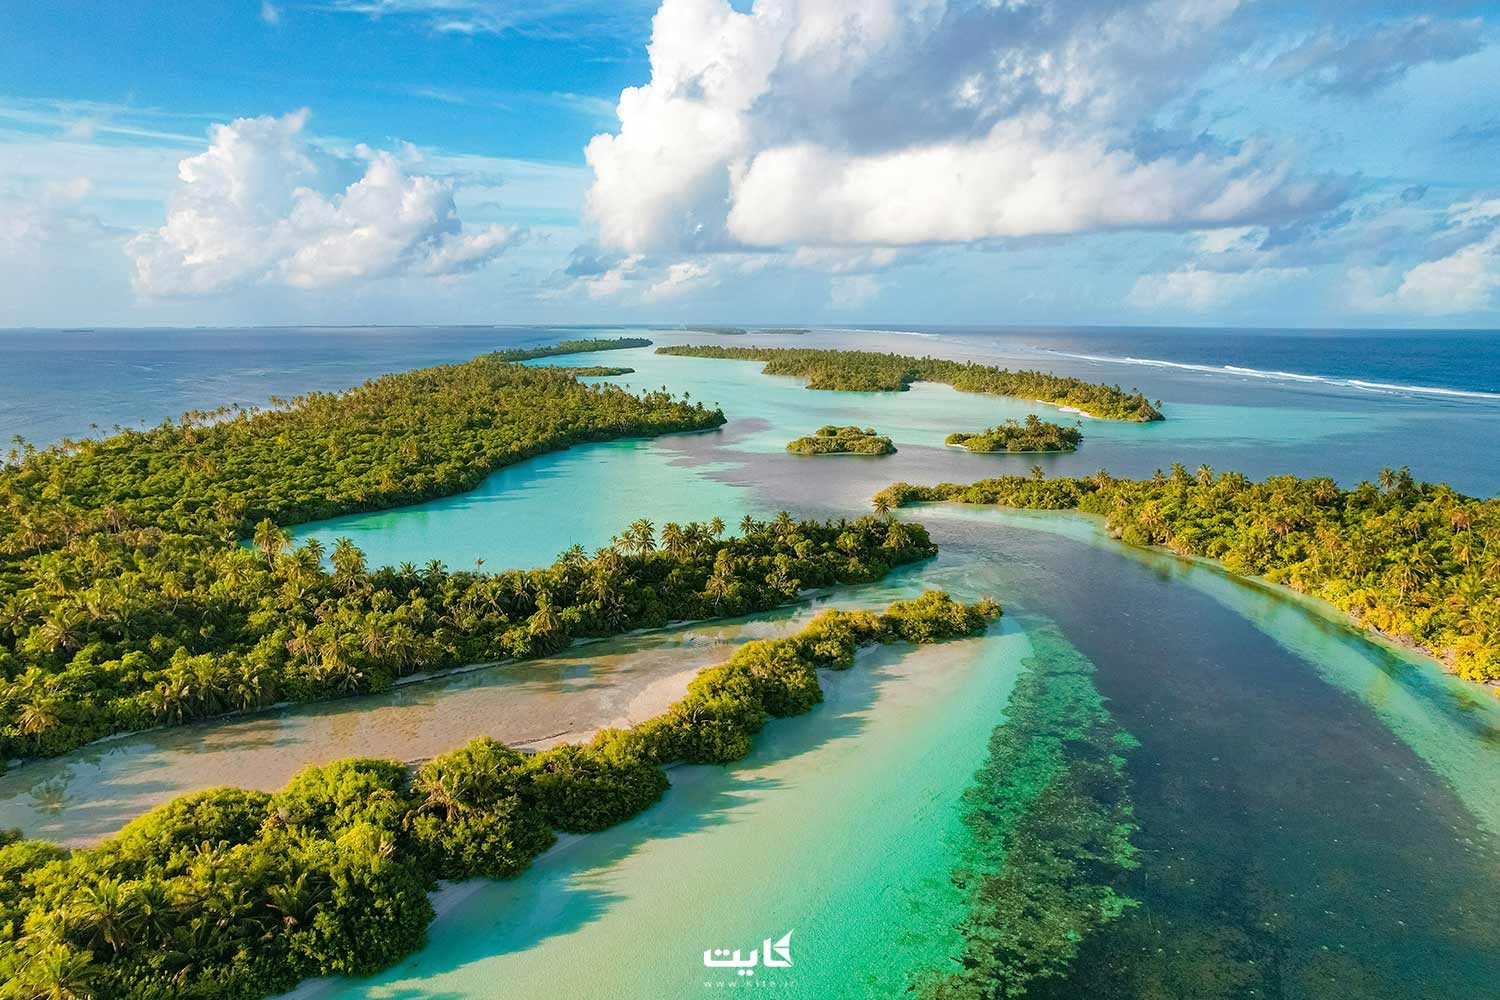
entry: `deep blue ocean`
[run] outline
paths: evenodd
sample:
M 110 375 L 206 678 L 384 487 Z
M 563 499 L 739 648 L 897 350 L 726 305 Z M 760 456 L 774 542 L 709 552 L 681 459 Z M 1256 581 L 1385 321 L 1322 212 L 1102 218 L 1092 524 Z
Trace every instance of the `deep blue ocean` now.
M 1381 464 L 1409 464 L 1418 475 L 1487 496 L 1500 490 L 1500 331 L 1308 331 L 1154 328 L 956 327 L 817 328 L 802 337 L 726 337 L 661 328 L 508 327 L 0 330 L 0 432 L 42 445 L 125 426 L 152 424 L 185 411 L 229 404 L 263 405 L 272 397 L 342 389 L 387 372 L 461 360 L 495 348 L 533 345 L 567 338 L 644 332 L 661 342 L 773 343 L 779 346 L 842 346 L 946 356 L 1052 371 L 1141 389 L 1168 406 L 1215 407 L 1221 420 L 1244 421 L 1247 441 L 1273 425 L 1285 453 L 1265 453 L 1261 462 L 1235 455 L 1236 465 L 1259 473 L 1318 470 L 1326 449 L 1328 473 L 1342 479 L 1375 474 Z M 1300 446 L 1295 417 L 1309 414 Z M 1339 435 L 1329 436 L 1329 420 L 1339 423 Z

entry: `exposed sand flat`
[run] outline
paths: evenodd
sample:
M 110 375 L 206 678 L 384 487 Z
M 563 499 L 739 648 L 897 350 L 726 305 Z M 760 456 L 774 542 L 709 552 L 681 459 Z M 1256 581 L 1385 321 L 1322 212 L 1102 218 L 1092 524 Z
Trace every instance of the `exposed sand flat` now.
M 684 693 L 689 681 L 700 669 L 723 660 L 742 642 L 791 632 L 814 611 L 805 606 L 767 621 L 685 625 L 576 646 L 556 656 L 453 673 L 403 685 L 381 695 L 292 707 L 250 716 L 135 734 L 95 744 L 63 757 L 27 763 L 0 777 L 0 828 L 19 827 L 27 835 L 74 846 L 96 843 L 139 815 L 180 794 L 225 784 L 274 791 L 305 766 L 351 757 L 385 757 L 417 763 L 483 735 L 522 749 L 543 749 L 562 742 L 586 740 L 603 727 L 628 725 L 659 714 Z

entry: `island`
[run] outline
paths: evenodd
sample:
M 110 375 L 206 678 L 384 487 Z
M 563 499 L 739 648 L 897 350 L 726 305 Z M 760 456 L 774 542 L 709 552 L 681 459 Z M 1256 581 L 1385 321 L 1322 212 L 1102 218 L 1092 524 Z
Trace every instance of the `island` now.
M 400 506 L 470 490 L 494 469 L 579 443 L 716 428 L 723 413 L 658 390 L 637 395 L 611 384 L 584 385 L 568 370 L 512 363 L 557 354 L 638 346 L 640 341 L 578 341 L 386 376 L 342 393 L 316 393 L 255 408 L 189 414 L 151 429 L 39 448 L 22 443 L 0 476 L 0 698 L 0 761 L 56 755 L 111 734 L 260 709 L 274 704 L 351 696 L 390 688 L 400 677 L 476 663 L 546 654 L 580 637 L 611 635 L 681 619 L 743 614 L 785 604 L 806 589 L 871 580 L 936 552 L 919 524 L 896 531 L 883 519 L 829 522 L 747 518 L 730 538 L 722 521 L 657 527 L 643 510 L 612 544 L 592 554 L 570 548 L 552 567 L 491 573 L 452 570 L 439 563 L 374 568 L 347 538 L 326 550 L 315 538 L 293 550 L 285 526 L 350 513 Z
M 849 669 L 860 647 L 892 642 L 935 643 L 981 633 L 1002 609 L 989 600 L 963 605 L 938 590 L 875 612 L 826 610 L 794 636 L 750 642 L 690 681 L 686 695 L 661 715 L 625 729 L 606 729 L 587 744 L 565 744 L 528 756 L 484 737 L 413 768 L 392 759 L 347 759 L 307 768 L 274 794 L 226 786 L 182 796 L 127 824 L 117 836 L 96 847 L 74 851 L 0 831 L 0 934 L 0 978 L 17 997 L 261 997 L 286 992 L 307 977 L 370 975 L 421 947 L 434 914 L 427 892 L 441 880 L 514 878 L 563 834 L 581 835 L 605 829 L 655 804 L 670 784 L 665 768 L 674 763 L 725 763 L 745 757 L 768 719 L 804 714 L 824 699 L 817 671 Z
M 795 454 L 810 455 L 885 455 L 896 453 L 896 449 L 889 437 L 879 436 L 873 428 L 861 428 L 853 425 L 847 426 L 825 425 L 810 435 L 799 438 L 787 444 L 787 450 Z
M 1465 679 L 1493 683 L 1500 680 L 1500 499 L 1481 500 L 1465 496 L 1446 485 L 1418 483 L 1406 469 L 1383 469 L 1377 480 L 1344 490 L 1331 479 L 1278 476 L 1256 483 L 1236 471 L 1217 474 L 1206 464 L 1191 472 L 1179 464 L 1146 480 L 1117 479 L 1102 470 L 1087 478 L 1005 476 L 969 484 L 893 485 L 875 496 L 877 513 L 911 503 L 941 501 L 1045 509 L 1073 509 L 1102 516 L 1110 533 L 1129 544 L 1164 546 L 1177 554 L 1214 559 L 1235 574 L 1257 577 L 1330 602 L 1361 625 L 1433 655 Z
M 768 335 L 799 336 L 807 333 L 807 329 L 797 328 L 754 328 L 719 326 L 689 326 L 681 328 L 686 332 L 701 333 L 719 336 L 744 336 L 752 333 Z
M 806 377 L 808 389 L 854 391 L 905 391 L 916 381 L 939 382 L 961 391 L 1014 397 L 1048 404 L 1101 418 L 1137 422 L 1163 421 L 1159 400 L 1154 404 L 1140 392 L 1032 370 L 1014 370 L 946 359 L 850 350 L 685 345 L 657 348 L 656 353 L 665 355 L 765 362 L 764 374 Z
M 945 445 L 965 447 L 968 451 L 984 453 L 1001 452 L 1070 452 L 1075 451 L 1083 436 L 1078 426 L 1070 427 L 1041 420 L 1035 413 L 1026 417 L 1024 423 L 1009 419 L 999 425 L 974 434 L 956 432 L 945 438 Z

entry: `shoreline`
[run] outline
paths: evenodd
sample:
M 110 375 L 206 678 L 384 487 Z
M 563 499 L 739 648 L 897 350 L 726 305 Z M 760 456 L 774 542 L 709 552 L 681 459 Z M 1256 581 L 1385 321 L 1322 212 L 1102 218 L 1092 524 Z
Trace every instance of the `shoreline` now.
M 1031 514 L 1058 515 L 1093 525 L 1100 536 L 1119 546 L 1140 552 L 1163 555 L 1214 571 L 1228 578 L 1292 601 L 1308 611 L 1337 624 L 1345 625 L 1368 641 L 1385 646 L 1439 669 L 1446 675 L 1478 688 L 1486 688 L 1500 698 L 1500 681 L 1474 681 L 1457 673 L 1446 659 L 1406 636 L 1393 635 L 1363 622 L 1352 613 L 1344 610 L 1326 599 L 1259 576 L 1236 573 L 1211 557 L 1180 553 L 1164 545 L 1140 546 L 1125 542 L 1117 533 L 1109 529 L 1103 516 L 1075 509 L 1052 509 L 1013 507 L 1000 504 L 972 504 L 949 500 L 915 502 L 908 507 L 948 505 L 958 508 L 990 509 Z
M 978 451 L 968 448 L 962 444 L 952 444 L 944 442 L 943 447 L 957 449 L 973 455 L 985 456 L 990 455 L 1051 455 L 1074 454 L 1079 449 L 1031 450 L 1013 451 L 1009 450 L 993 451 Z
M 166 724 L 108 734 L 53 756 L 14 758 L 5 761 L 0 775 L 10 775 L 30 765 L 59 760 L 84 750 L 155 732 L 182 731 L 197 727 L 212 727 L 217 724 L 244 720 L 302 707 L 355 702 L 363 698 L 376 697 L 407 686 L 464 675 L 492 668 L 524 665 L 540 658 L 511 658 L 461 665 L 405 675 L 394 680 L 389 690 L 364 692 L 351 697 L 334 697 L 303 701 L 284 701 L 251 709 L 237 710 L 176 725 Z M 676 619 L 656 628 L 640 628 L 610 635 L 575 638 L 558 653 L 619 639 L 657 634 L 691 626 L 720 625 L 732 624 L 736 618 Z M 735 616 L 750 621 L 775 611 L 797 607 L 804 603 L 831 596 L 840 588 L 824 587 L 804 592 L 797 600 L 781 604 L 750 616 Z M 521 741 L 519 747 L 535 741 Z

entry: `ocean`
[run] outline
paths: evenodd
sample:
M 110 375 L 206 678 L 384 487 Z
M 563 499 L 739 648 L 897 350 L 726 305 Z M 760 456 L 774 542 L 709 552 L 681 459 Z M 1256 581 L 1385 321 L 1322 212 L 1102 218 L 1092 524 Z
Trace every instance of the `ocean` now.
M 795 932 L 796 970 L 767 988 L 818 1000 L 900 995 L 925 970 L 952 967 L 963 903 L 952 876 L 965 838 L 965 795 L 1020 674 L 1040 661 L 1087 673 L 1117 725 L 1134 738 L 1126 758 L 1142 863 L 1123 890 L 1139 904 L 1087 944 L 1051 997 L 1232 999 L 1249 996 L 1488 996 L 1500 974 L 1500 702 L 1413 652 L 1371 639 L 1330 608 L 1201 562 L 1120 544 L 1078 515 L 930 505 L 899 512 L 927 526 L 942 550 L 936 560 L 819 599 L 843 607 L 879 607 L 929 588 L 1001 601 L 1006 617 L 984 637 L 936 648 L 887 647 L 825 681 L 826 702 L 804 717 L 768 724 L 749 758 L 727 767 L 675 767 L 663 802 L 624 824 L 561 844 L 516 880 L 462 884 L 442 895 L 427 946 L 373 977 L 312 983 L 297 996 L 365 1000 L 431 995 L 472 1000 L 502 995 L 695 999 L 725 986 L 704 976 L 703 949 Z M 713 432 L 586 444 L 498 470 L 467 494 L 293 527 L 297 539 L 351 537 L 374 565 L 438 559 L 457 569 L 545 566 L 570 545 L 601 546 L 629 522 L 773 516 L 838 517 L 868 512 L 870 495 L 892 482 L 963 482 L 1008 473 L 1148 475 L 1167 465 L 1370 480 L 1387 464 L 1480 496 L 1500 492 L 1496 335 L 948 328 L 811 331 L 804 336 L 719 336 L 675 330 L 502 328 L 0 333 L 8 377 L 0 411 L 4 430 L 41 443 L 195 409 L 345 387 L 381 373 L 563 338 L 641 334 L 657 342 L 839 346 L 970 359 L 1136 386 L 1161 401 L 1167 420 L 1147 425 L 1083 419 L 1084 444 L 1072 455 L 977 455 L 942 446 L 944 435 L 1031 413 L 1074 419 L 1046 405 L 919 384 L 902 393 L 816 392 L 745 362 L 663 356 L 646 347 L 534 362 L 631 366 L 612 381 L 638 388 L 664 385 L 722 405 L 729 423 Z M 735 641 L 769 634 L 814 611 L 805 604 L 754 623 L 685 625 L 658 635 L 630 635 L 535 663 L 491 665 L 376 695 L 124 736 L 0 775 L 0 825 L 71 843 L 90 843 L 171 796 L 230 781 L 274 789 L 299 767 L 354 755 L 423 756 L 480 734 L 511 741 L 638 720 L 636 699 L 648 685 L 686 683 L 677 671 L 720 659 Z M 888 457 L 812 459 L 786 453 L 785 442 L 827 423 L 873 425 L 899 448 Z
M 586 336 L 646 335 L 662 343 L 845 347 L 947 356 L 1049 371 L 1141 389 L 1165 402 L 1170 430 L 1155 433 L 1167 447 L 1151 450 L 1150 462 L 1232 465 L 1250 475 L 1327 474 L 1346 482 L 1375 477 L 1383 466 L 1409 465 L 1417 476 L 1484 497 L 1500 492 L 1500 450 L 1488 446 L 1500 425 L 1500 331 L 1307 331 L 1140 328 L 985 327 L 815 328 L 803 337 L 722 336 L 648 327 L 495 327 L 0 330 L 0 356 L 7 376 L 0 397 L 0 434 L 44 445 L 126 426 L 152 425 L 186 411 L 235 404 L 251 406 L 312 391 L 337 391 L 390 371 L 463 360 L 490 350 Z M 1139 450 L 1108 468 L 1118 474 L 1150 473 Z

